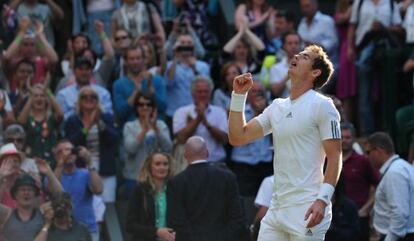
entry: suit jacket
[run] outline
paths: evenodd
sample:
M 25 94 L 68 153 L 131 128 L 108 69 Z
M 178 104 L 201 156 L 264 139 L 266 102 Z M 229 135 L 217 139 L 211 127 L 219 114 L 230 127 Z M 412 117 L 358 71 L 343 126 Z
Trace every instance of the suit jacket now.
M 199 163 L 190 165 L 181 173 L 171 180 L 167 193 L 168 197 L 167 216 L 168 226 L 174 229 L 176 233 L 176 241 L 227 241 L 240 240 L 239 236 L 243 230 L 244 221 L 235 174 L 222 167 L 214 166 L 209 163 Z
M 155 211 L 154 196 L 150 191 L 150 187 L 144 184 L 138 183 L 133 190 L 130 197 L 129 201 L 126 226 L 126 231 L 131 234 L 132 238 L 131 240 L 140 241 L 155 241 L 157 228 L 155 226 Z

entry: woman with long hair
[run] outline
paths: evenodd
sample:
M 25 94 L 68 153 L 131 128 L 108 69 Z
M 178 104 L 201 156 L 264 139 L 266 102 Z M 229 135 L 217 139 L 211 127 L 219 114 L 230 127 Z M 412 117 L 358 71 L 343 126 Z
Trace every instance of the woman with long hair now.
M 54 162 L 52 153 L 52 149 L 57 142 L 59 135 L 59 128 L 60 124 L 63 119 L 63 112 L 52 93 L 42 84 L 35 84 L 29 91 L 30 95 L 23 109 L 18 117 L 18 122 L 25 128 L 26 134 L 26 151 L 28 155 L 44 159 L 54 168 Z
M 219 88 L 214 91 L 212 103 L 215 105 L 220 106 L 227 111 L 229 111 L 230 105 L 231 96 L 233 81 L 235 77 L 242 74 L 242 72 L 240 68 L 233 62 L 228 62 L 222 67 L 220 77 L 220 88 Z
M 163 153 L 155 152 L 147 157 L 140 168 L 137 185 L 134 188 L 129 201 L 127 219 L 126 229 L 132 236 L 131 240 L 152 241 L 160 240 L 165 241 L 175 241 L 175 235 L 174 230 L 166 226 L 167 222 L 166 218 L 167 210 L 167 181 L 174 176 L 173 160 L 170 155 Z
M 123 130 L 123 137 L 125 150 L 127 155 L 123 172 L 124 177 L 126 180 L 126 194 L 129 195 L 136 182 L 136 178 L 141 164 L 149 155 L 155 151 L 169 152 L 172 148 L 172 143 L 169 130 L 165 122 L 161 120 L 157 119 L 157 107 L 153 96 L 148 94 L 141 93 L 137 95 L 134 101 L 134 105 L 137 117 L 135 120 L 126 123 Z
M 102 112 L 100 105 L 99 97 L 95 89 L 89 86 L 85 86 L 80 89 L 77 104 L 77 112 L 68 118 L 64 126 L 66 138 L 75 146 L 82 146 L 87 148 L 91 154 L 92 166 L 97 170 L 101 177 L 103 182 L 103 190 L 102 199 L 106 202 L 115 202 L 116 180 L 116 169 L 115 161 L 118 148 L 119 134 L 114 124 L 114 118 L 112 114 Z

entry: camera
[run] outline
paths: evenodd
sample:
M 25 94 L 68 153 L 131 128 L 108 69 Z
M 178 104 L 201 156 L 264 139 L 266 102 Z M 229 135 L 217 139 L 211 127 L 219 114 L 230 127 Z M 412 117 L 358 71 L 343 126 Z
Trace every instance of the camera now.
M 81 147 L 77 146 L 79 147 L 74 147 L 72 150 L 72 154 L 76 156 L 76 158 L 75 163 L 76 167 L 81 168 L 86 168 L 86 160 L 82 157 L 80 155 Z
M 194 50 L 194 46 L 188 45 L 180 45 L 182 46 L 178 46 L 176 50 L 178 52 L 193 52 Z

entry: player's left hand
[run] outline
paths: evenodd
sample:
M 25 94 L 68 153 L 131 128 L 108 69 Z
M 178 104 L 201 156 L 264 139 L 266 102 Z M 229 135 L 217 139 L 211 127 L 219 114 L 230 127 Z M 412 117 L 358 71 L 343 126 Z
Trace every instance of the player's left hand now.
M 314 202 L 307 211 L 305 215 L 305 221 L 309 220 L 307 225 L 306 228 L 311 228 L 315 226 L 320 223 L 323 219 L 324 217 L 325 209 L 327 205 L 325 202 L 319 199 L 318 199 L 314 201 Z

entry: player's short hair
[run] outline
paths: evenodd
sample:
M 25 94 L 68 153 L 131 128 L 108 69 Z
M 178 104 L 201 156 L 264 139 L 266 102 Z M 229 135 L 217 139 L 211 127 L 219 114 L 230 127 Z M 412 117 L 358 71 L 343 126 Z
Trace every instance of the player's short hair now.
M 368 137 L 367 142 L 372 148 L 378 148 L 382 149 L 388 153 L 389 154 L 395 153 L 395 150 L 393 142 L 389 134 L 384 132 L 376 132 L 374 133 Z
M 315 78 L 314 83 L 314 89 L 318 89 L 325 85 L 330 79 L 332 75 L 334 70 L 332 62 L 329 59 L 327 54 L 323 49 L 323 48 L 317 45 L 310 45 L 305 48 L 305 50 L 309 50 L 317 55 L 312 66 L 313 69 L 317 69 L 321 70 L 321 74 Z

